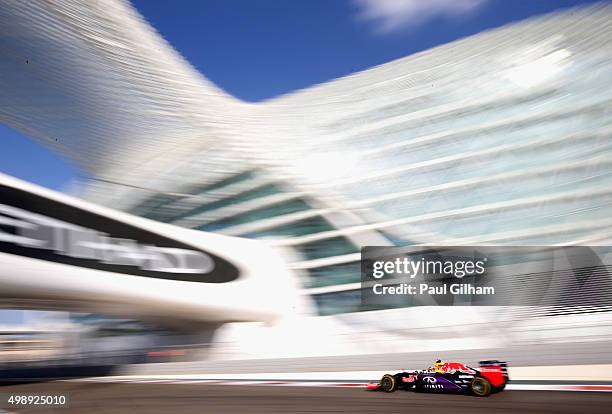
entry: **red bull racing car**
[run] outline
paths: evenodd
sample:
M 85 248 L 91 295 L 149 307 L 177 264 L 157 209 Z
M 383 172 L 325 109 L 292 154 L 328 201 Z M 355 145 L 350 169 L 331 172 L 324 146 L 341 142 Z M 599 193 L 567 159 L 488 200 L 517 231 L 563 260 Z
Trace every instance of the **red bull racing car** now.
M 379 383 L 368 384 L 368 389 L 389 392 L 397 390 L 411 390 L 419 392 L 465 393 L 483 397 L 503 390 L 509 379 L 506 363 L 497 360 L 481 361 L 478 369 L 472 368 L 458 362 L 443 362 L 439 360 L 432 366 L 425 370 L 406 371 L 395 374 L 385 374 Z

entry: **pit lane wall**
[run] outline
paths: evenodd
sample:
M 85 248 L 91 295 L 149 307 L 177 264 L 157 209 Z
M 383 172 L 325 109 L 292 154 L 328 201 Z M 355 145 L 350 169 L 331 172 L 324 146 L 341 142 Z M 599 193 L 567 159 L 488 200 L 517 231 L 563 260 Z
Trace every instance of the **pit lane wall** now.
M 302 301 L 295 286 L 295 280 L 280 256 L 273 250 L 260 242 L 189 230 L 140 218 L 82 201 L 0 174 L 0 308 L 58 309 L 105 314 L 150 321 L 162 326 L 193 332 L 211 331 L 225 322 L 256 321 L 270 323 L 279 317 L 294 311 Z

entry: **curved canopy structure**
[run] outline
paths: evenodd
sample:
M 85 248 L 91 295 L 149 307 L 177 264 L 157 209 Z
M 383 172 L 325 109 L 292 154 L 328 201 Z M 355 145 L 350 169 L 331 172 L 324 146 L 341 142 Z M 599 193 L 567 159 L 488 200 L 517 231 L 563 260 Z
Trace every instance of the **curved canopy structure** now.
M 238 113 L 246 104 L 238 102 L 208 81 L 187 62 L 125 1 L 113 0 L 86 2 L 69 0 L 24 2 L 19 0 L 2 0 L 0 7 L 0 91 L 0 121 L 52 146 L 94 177 L 116 177 L 162 155 L 180 157 L 191 153 L 194 147 L 210 147 L 232 138 L 231 128 Z

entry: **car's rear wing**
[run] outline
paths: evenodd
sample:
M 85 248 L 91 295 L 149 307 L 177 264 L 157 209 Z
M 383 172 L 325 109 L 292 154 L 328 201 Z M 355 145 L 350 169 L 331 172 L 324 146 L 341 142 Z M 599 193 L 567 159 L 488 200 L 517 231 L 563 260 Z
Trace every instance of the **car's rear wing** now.
M 492 360 L 479 361 L 480 369 L 481 373 L 486 377 L 491 377 L 494 383 L 501 382 L 506 383 L 509 379 L 507 363 L 504 361 Z

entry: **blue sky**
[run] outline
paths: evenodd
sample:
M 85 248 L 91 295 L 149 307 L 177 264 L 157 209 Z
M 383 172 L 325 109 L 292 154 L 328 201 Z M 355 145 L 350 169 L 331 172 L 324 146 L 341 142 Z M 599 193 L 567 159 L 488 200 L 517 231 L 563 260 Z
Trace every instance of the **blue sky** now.
M 154 27 L 199 70 L 219 86 L 238 98 L 250 101 L 258 101 L 362 70 L 482 31 L 535 15 L 590 2 L 577 0 L 199 0 L 158 1 L 152 0 L 136 0 L 132 3 Z M 79 171 L 39 144 L 0 124 L 0 171 L 47 187 L 62 190 Z

